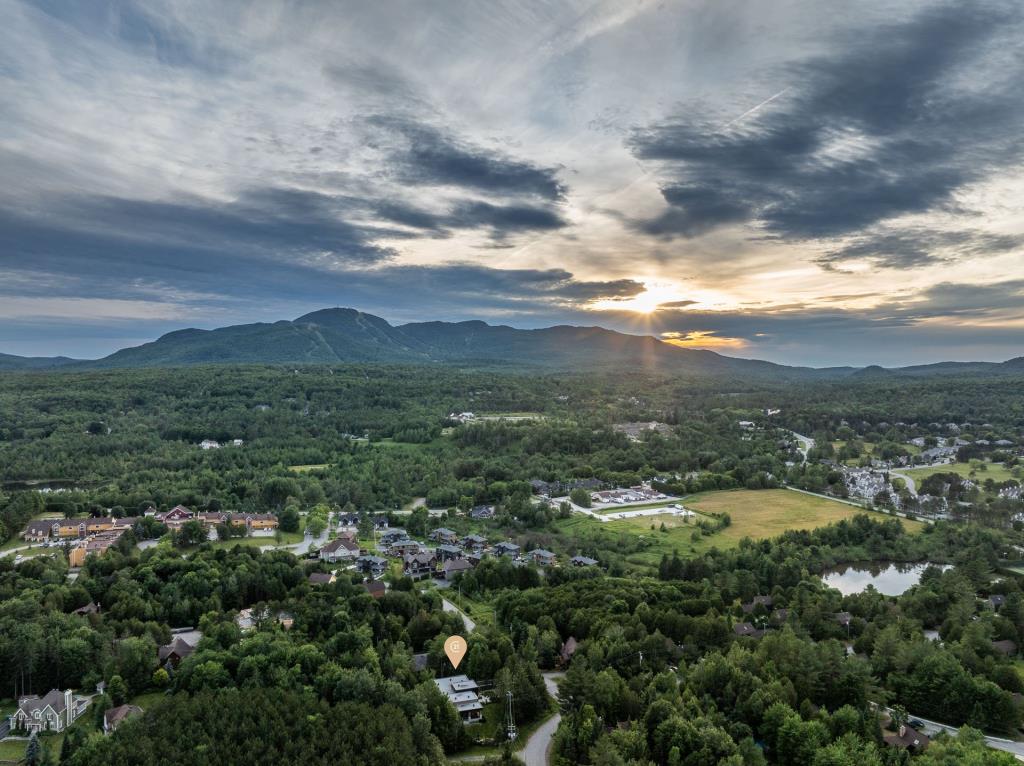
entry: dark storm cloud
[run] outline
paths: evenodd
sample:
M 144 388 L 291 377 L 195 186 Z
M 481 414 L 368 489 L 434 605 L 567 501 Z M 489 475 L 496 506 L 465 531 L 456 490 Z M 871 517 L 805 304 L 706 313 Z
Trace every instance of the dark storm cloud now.
M 174 202 L 135 200 L 113 197 L 62 197 L 47 200 L 46 215 L 4 213 L 5 223 L 0 229 L 0 240 L 7 258 L 18 261 L 17 255 L 63 260 L 77 252 L 78 256 L 96 258 L 98 269 L 104 260 L 115 260 L 120 255 L 136 256 L 141 262 L 150 257 L 164 258 L 177 250 L 182 260 L 219 254 L 230 255 L 246 252 L 286 259 L 291 255 L 313 252 L 325 253 L 356 262 L 374 262 L 390 257 L 391 251 L 373 243 L 371 231 L 345 221 L 341 216 L 350 211 L 351 201 L 315 193 L 282 189 L 264 189 L 247 192 L 235 200 L 223 203 L 202 199 L 188 199 Z
M 386 150 L 389 160 L 389 172 L 402 183 L 424 186 L 453 186 L 503 195 L 527 195 L 554 202 L 564 198 L 565 188 L 557 178 L 557 169 L 544 167 L 480 147 L 464 141 L 453 134 L 423 122 L 389 115 L 377 115 L 367 119 L 367 126 L 378 135 L 370 138 Z
M 1019 159 L 1021 151 L 1020 125 L 1024 109 L 1018 90 L 1022 74 L 1020 6 L 1008 3 L 948 4 L 926 10 L 907 21 L 851 31 L 833 41 L 838 53 L 805 61 L 774 80 L 792 84 L 776 101 L 730 126 L 690 113 L 634 131 L 628 142 L 636 158 L 656 164 L 670 179 L 661 189 L 669 210 L 657 217 L 635 223 L 637 230 L 654 235 L 691 237 L 723 225 L 750 220 L 783 239 L 827 238 L 853 233 L 899 215 L 954 207 L 954 193 Z M 906 257 L 922 262 L 921 252 Z
M 865 260 L 877 266 L 896 269 L 911 269 L 935 263 L 1008 252 L 1021 248 L 1024 243 L 1024 237 L 1017 235 L 1000 235 L 970 230 L 940 231 L 922 228 L 893 231 L 875 230 L 857 236 L 843 246 L 825 253 L 815 261 L 825 269 L 842 269 L 845 262 Z

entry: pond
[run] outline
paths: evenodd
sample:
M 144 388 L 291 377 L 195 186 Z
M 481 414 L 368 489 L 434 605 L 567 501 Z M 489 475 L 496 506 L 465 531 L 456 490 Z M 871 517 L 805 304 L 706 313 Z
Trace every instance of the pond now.
M 915 564 L 906 564 L 890 562 L 875 562 L 838 567 L 823 574 L 822 579 L 827 586 L 838 589 L 844 596 L 863 592 L 870 584 L 879 592 L 888 596 L 899 596 L 918 583 L 924 570 L 932 564 L 927 563 Z M 935 565 L 942 569 L 948 569 L 951 565 Z

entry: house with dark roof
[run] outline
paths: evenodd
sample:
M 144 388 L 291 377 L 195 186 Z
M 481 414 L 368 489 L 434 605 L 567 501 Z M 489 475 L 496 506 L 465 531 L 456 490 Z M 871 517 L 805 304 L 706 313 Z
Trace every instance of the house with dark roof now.
M 22 538 L 28 542 L 42 542 L 60 537 L 60 522 L 52 520 L 38 520 L 30 521 L 22 534 Z
M 930 743 L 930 738 L 926 735 L 906 725 L 900 725 L 896 733 L 884 735 L 882 740 L 888 745 L 905 749 L 919 753 L 926 749 Z
M 175 636 L 170 643 L 159 647 L 158 652 L 158 657 L 161 665 L 166 666 L 177 667 L 181 661 L 185 659 L 195 651 L 195 647 L 179 636 Z
M 469 513 L 471 519 L 478 520 L 492 519 L 495 515 L 495 509 L 493 505 L 479 505 L 472 508 Z
M 733 624 L 733 631 L 736 636 L 743 637 L 749 637 L 758 638 L 763 636 L 765 631 L 757 628 L 749 622 L 741 622 Z
M 382 598 L 386 593 L 386 586 L 384 582 L 379 580 L 373 580 L 362 584 L 362 586 L 373 598 L 378 599 Z
M 444 527 L 435 529 L 430 533 L 429 538 L 434 541 L 446 544 L 452 544 L 458 541 L 458 536 L 456 532 L 450 529 Z
M 995 611 L 997 611 L 1002 607 L 1005 602 L 1005 596 L 998 594 L 993 594 L 988 597 L 987 602 L 988 606 Z
M 455 545 L 442 544 L 437 546 L 435 550 L 437 557 L 440 561 L 446 561 L 460 559 L 465 556 L 463 549 Z
M 501 556 L 505 555 L 515 557 L 519 555 L 521 549 L 518 545 L 508 542 L 499 542 L 493 546 L 492 550 L 496 556 Z
M 103 721 L 103 728 L 104 734 L 110 734 L 125 720 L 131 716 L 140 715 L 144 712 L 142 708 L 135 705 L 126 704 L 111 708 L 104 712 Z
M 845 612 L 839 612 L 834 614 L 833 619 L 840 625 L 847 628 L 851 625 L 853 618 L 852 614 L 844 611 Z
M 471 534 L 462 539 L 462 544 L 469 550 L 476 551 L 483 550 L 487 544 L 486 538 L 475 534 Z
M 429 551 L 424 551 L 412 554 L 406 554 L 403 558 L 403 573 L 407 576 L 415 580 L 422 579 L 431 576 L 434 571 L 436 563 L 436 558 L 433 552 Z
M 332 563 L 340 561 L 350 561 L 358 558 L 360 553 L 360 549 L 357 543 L 343 537 L 339 537 L 325 544 L 320 550 L 318 556 L 321 561 Z
M 570 558 L 570 564 L 575 567 L 585 567 L 596 566 L 599 562 L 595 559 L 580 555 Z
M 547 550 L 538 548 L 530 551 L 527 555 L 535 563 L 540 566 L 552 566 L 556 561 L 556 554 Z
M 408 537 L 408 535 L 405 529 L 396 527 L 392 528 L 388 528 L 379 535 L 379 542 L 385 546 L 389 545 L 394 541 L 404 539 Z
M 387 571 L 389 563 L 387 559 L 374 555 L 363 555 L 358 558 L 356 562 L 357 569 L 365 574 L 368 574 L 374 577 L 380 577 Z
M 32 733 L 51 731 L 60 733 L 73 723 L 89 704 L 88 698 L 75 698 L 71 689 L 63 690 L 53 689 L 43 696 L 31 695 L 19 698 L 17 710 L 9 718 L 10 730 L 22 730 Z
M 468 559 L 460 558 L 461 559 L 446 560 L 442 566 L 442 570 L 445 580 L 451 580 L 460 573 L 472 570 L 473 566 Z
M 312 585 L 329 585 L 335 583 L 337 578 L 334 572 L 322 572 L 316 571 L 310 573 L 308 577 L 308 582 Z
M 1011 640 L 1002 640 L 998 641 L 993 641 L 991 644 L 994 650 L 1005 656 L 1014 656 L 1017 652 L 1017 646 L 1015 642 Z
M 388 547 L 389 554 L 393 556 L 402 557 L 421 552 L 423 546 L 417 541 L 406 538 L 393 541 Z

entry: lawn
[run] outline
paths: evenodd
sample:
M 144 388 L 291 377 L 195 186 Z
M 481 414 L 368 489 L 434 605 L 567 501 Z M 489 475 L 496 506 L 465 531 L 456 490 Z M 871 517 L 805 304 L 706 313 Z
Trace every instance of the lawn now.
M 990 477 L 997 482 L 1003 482 L 1015 478 L 1009 469 L 1002 464 L 984 463 L 985 470 L 978 470 L 972 478 L 971 474 L 972 468 L 969 463 L 953 463 L 953 464 L 903 470 L 899 471 L 909 476 L 917 482 L 921 482 L 929 476 L 938 473 L 955 473 L 966 478 L 971 478 L 980 482 Z
M 605 535 L 610 546 L 624 533 L 643 537 L 649 544 L 644 550 L 628 555 L 626 561 L 639 569 L 648 570 L 657 566 L 663 554 L 671 555 L 676 550 L 682 556 L 699 554 L 713 547 L 724 548 L 734 547 L 744 536 L 758 539 L 774 537 L 789 529 L 811 529 L 853 517 L 865 511 L 837 501 L 782 489 L 772 490 L 735 490 L 700 493 L 683 499 L 683 505 L 699 514 L 728 513 L 732 521 L 730 526 L 712 535 L 703 535 L 697 540 L 693 539 L 697 520 L 668 514 L 603 522 L 578 514 L 572 518 L 555 522 L 562 532 Z M 925 526 L 920 522 L 901 520 L 908 532 L 917 532 Z
M 323 464 L 317 464 L 295 465 L 289 466 L 288 470 L 295 472 L 301 473 L 328 468 L 330 464 L 325 463 Z

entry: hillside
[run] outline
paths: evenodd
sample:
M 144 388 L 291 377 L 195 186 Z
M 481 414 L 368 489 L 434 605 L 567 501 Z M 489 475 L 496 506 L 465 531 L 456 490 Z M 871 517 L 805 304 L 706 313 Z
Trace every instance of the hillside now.
M 64 358 L 30 358 L 0 354 L 0 371 L 52 369 L 126 368 L 230 363 L 249 364 L 431 363 L 570 370 L 609 368 L 655 370 L 683 374 L 745 376 L 758 379 L 809 380 L 962 374 L 983 375 L 1024 372 L 1024 357 L 1002 362 L 947 362 L 901 368 L 853 367 L 814 368 L 786 366 L 765 361 L 728 357 L 706 350 L 680 348 L 652 337 L 626 334 L 595 326 L 583 327 L 563 325 L 538 329 L 520 329 L 478 321 L 449 322 L 433 321 L 393 325 L 382 318 L 348 308 L 331 308 L 308 313 L 294 320 L 236 325 L 210 330 L 184 329 L 171 332 L 149 343 L 120 350 L 104 358 L 87 361 Z

